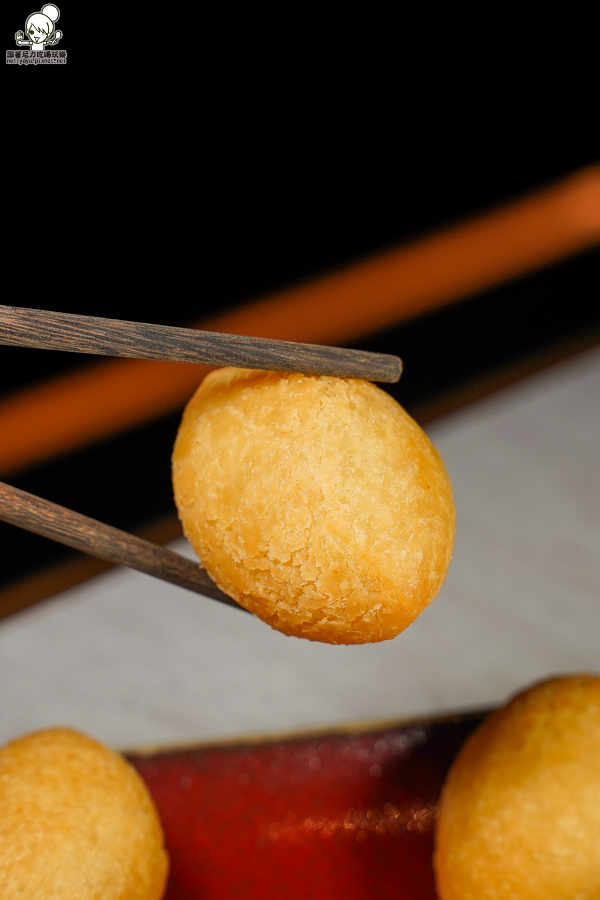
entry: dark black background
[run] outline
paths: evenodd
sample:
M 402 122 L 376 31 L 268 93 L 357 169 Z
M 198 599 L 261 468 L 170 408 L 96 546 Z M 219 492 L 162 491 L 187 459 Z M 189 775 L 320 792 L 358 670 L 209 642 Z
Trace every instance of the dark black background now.
M 8 130 L 5 193 L 8 226 L 3 267 L 6 303 L 174 324 L 207 315 L 453 221 L 571 172 L 599 158 L 597 124 L 571 100 L 580 73 L 554 53 L 504 31 L 498 44 L 482 24 L 466 32 L 460 22 L 434 20 L 429 12 L 401 23 L 375 15 L 328 24 L 304 9 L 288 9 L 261 21 L 249 10 L 207 10 L 187 2 L 173 8 L 125 3 L 113 10 L 60 2 L 65 67 L 5 67 L 15 121 Z M 400 354 L 406 367 L 395 396 L 409 408 L 485 371 L 598 322 L 599 254 L 590 253 L 364 340 L 362 347 Z M 18 485 L 116 525 L 131 527 L 172 508 L 168 463 L 177 415 L 16 477 Z M 0 393 L 9 391 L 86 360 L 80 356 L 0 347 Z M 2 581 L 8 581 L 55 558 L 63 551 L 47 541 L 1 526 Z M 3 7 L 2 22 L 7 50 L 33 7 L 12 2 Z

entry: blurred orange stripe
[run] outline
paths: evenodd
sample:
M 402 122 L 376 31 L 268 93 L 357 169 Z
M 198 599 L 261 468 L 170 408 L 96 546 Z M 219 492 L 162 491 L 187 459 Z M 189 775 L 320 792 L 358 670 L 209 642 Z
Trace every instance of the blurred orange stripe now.
M 375 331 L 584 250 L 600 242 L 600 165 L 594 165 L 538 192 L 395 249 L 387 250 L 343 269 L 258 300 L 223 315 L 193 324 L 210 330 L 316 343 L 344 344 Z M 131 360 L 109 360 L 45 381 L 0 401 L 0 476 L 83 446 L 179 408 L 210 368 L 186 364 Z

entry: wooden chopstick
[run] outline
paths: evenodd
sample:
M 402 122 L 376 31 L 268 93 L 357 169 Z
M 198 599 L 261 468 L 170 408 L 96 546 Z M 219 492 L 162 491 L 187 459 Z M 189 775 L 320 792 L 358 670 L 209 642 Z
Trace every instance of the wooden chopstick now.
M 399 381 L 402 369 L 401 360 L 395 356 L 356 350 L 220 333 L 95 317 L 0 305 L 0 344 L 112 356 L 209 364 L 218 366 L 231 365 L 248 368 L 356 378 L 391 383 Z
M 216 586 L 205 570 L 197 564 L 173 551 L 70 510 L 0 481 L 0 519 L 4 521 L 117 565 L 123 565 L 199 593 L 240 609 L 244 609 Z

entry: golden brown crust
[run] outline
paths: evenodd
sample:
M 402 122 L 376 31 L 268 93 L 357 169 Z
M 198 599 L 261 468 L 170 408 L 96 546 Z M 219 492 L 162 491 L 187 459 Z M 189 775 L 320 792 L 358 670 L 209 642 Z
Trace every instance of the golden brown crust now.
M 332 643 L 360 643 L 392 638 L 408 626 L 437 593 L 445 576 L 452 551 L 455 515 L 450 484 L 443 463 L 424 432 L 391 397 L 371 383 L 358 380 L 262 372 L 227 368 L 209 374 L 185 409 L 173 456 L 173 478 L 175 497 L 184 531 L 212 578 L 231 596 L 270 625 L 284 633 Z
M 434 864 L 439 900 L 600 900 L 600 677 L 584 675 L 554 679 L 536 686 L 514 698 L 506 707 L 492 714 L 465 744 L 453 765 L 443 790 L 440 815 L 437 825 Z
M 11 742 L 0 751 L 0 896 L 5 900 L 143 900 L 160 900 L 164 892 L 168 867 L 161 826 L 152 799 L 138 774 L 121 756 L 88 737 L 68 729 L 50 729 Z

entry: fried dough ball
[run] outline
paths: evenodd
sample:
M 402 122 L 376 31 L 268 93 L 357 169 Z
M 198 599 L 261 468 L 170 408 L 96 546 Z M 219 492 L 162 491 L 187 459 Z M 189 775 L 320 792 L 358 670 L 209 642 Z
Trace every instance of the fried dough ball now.
M 185 410 L 173 453 L 174 494 L 184 531 L 212 579 L 233 599 L 281 632 L 323 642 L 349 644 L 391 639 L 408 626 L 438 592 L 448 568 L 453 544 L 455 516 L 450 483 L 442 461 L 424 432 L 388 394 L 367 381 L 227 368 L 208 374 Z
M 452 766 L 442 793 L 441 808 L 437 826 L 434 866 L 440 900 L 598 900 L 600 896 L 600 678 L 591 676 L 557 678 L 536 686 L 514 698 L 506 707 L 492 714 L 467 741 Z
M 160 900 L 164 892 L 168 867 L 161 826 L 153 801 L 139 775 L 121 756 L 93 740 L 72 730 L 59 728 L 38 732 L 11 742 L 0 751 L 0 897 L 4 900 L 124 900 Z

